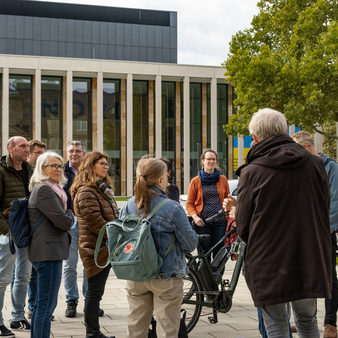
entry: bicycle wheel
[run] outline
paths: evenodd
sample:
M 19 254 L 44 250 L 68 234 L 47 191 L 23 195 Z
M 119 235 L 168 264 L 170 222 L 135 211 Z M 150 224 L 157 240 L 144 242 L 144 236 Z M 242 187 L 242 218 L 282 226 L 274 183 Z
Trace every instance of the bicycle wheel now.
M 191 332 L 197 323 L 199 319 L 201 313 L 202 307 L 201 302 L 203 302 L 203 296 L 199 280 L 194 272 L 189 272 L 189 274 L 184 278 L 183 295 L 182 309 L 186 311 L 186 319 L 187 333 Z M 186 303 L 191 302 L 193 303 Z

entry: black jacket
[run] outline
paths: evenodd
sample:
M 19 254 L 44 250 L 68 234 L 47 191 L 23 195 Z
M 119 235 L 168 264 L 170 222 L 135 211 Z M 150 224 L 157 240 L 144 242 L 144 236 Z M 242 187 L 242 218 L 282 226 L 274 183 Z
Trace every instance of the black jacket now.
M 67 196 L 67 209 L 69 209 L 73 210 L 73 202 L 69 191 L 74 180 L 75 176 L 74 172 L 71 169 L 69 163 L 69 161 L 67 161 L 65 165 L 64 174 L 67 179 L 67 182 L 65 186 L 64 187 L 64 191 L 66 192 Z
M 329 298 L 331 290 L 330 245 L 329 210 L 330 196 L 327 176 L 321 158 L 310 153 L 286 135 L 277 135 L 256 144 L 249 152 L 247 156 L 247 164 L 241 167 L 237 174 L 240 174 L 236 213 L 237 234 L 247 243 L 245 257 L 245 277 L 253 299 L 256 306 L 266 306 L 306 298 Z

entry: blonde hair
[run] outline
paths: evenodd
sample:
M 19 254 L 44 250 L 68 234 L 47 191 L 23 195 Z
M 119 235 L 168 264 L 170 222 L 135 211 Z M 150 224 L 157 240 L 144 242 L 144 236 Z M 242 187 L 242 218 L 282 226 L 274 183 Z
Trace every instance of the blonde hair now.
M 48 180 L 50 176 L 47 176 L 43 170 L 43 167 L 48 164 L 49 159 L 52 158 L 57 158 L 64 166 L 64 162 L 62 157 L 58 154 L 57 153 L 48 151 L 39 156 L 36 162 L 36 167 L 35 165 L 34 171 L 29 183 L 29 191 L 32 191 L 35 184 L 37 183 L 41 183 Z M 60 180 L 58 183 L 62 188 L 67 182 L 67 179 L 64 174 L 64 169 L 63 171 Z
M 78 174 L 75 178 L 74 182 L 71 187 L 70 192 L 73 199 L 81 185 L 85 185 L 96 186 L 97 177 L 96 177 L 94 169 L 95 164 L 102 158 L 104 158 L 108 161 L 109 160 L 108 156 L 103 153 L 96 151 L 86 153 L 79 167 Z M 107 185 L 112 186 L 112 182 L 109 176 L 107 174 L 106 177 L 101 180 L 107 184 Z
M 252 118 L 249 124 L 249 128 L 250 134 L 255 135 L 258 141 L 262 141 L 275 135 L 282 134 L 287 134 L 287 122 L 285 116 L 281 113 L 275 110 L 269 108 L 265 108 L 259 110 L 253 114 Z
M 167 167 L 165 163 L 160 159 L 148 158 L 141 158 L 137 164 L 136 173 L 136 183 L 134 189 L 135 201 L 139 214 L 142 209 L 143 211 L 143 215 L 146 215 L 149 209 L 152 195 L 157 193 L 151 188 L 156 186 L 159 178 L 165 174 L 167 174 Z

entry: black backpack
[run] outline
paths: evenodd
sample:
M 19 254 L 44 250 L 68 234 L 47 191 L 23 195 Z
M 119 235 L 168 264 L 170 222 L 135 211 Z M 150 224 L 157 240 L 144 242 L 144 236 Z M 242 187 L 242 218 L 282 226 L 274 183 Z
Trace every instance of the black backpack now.
M 22 198 L 12 201 L 9 213 L 9 227 L 11 240 L 14 241 L 15 245 L 19 248 L 23 248 L 28 247 L 31 241 L 32 236 L 34 232 L 41 223 L 46 216 L 42 215 L 40 217 L 32 228 L 29 221 L 28 208 L 28 203 L 29 197 Z

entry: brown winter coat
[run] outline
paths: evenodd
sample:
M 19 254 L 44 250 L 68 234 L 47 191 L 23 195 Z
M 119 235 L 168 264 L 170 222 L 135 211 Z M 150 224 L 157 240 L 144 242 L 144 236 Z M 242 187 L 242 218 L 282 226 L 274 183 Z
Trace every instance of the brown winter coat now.
M 253 298 L 255 305 L 259 307 L 307 298 L 329 298 L 331 286 L 329 209 L 330 196 L 327 176 L 321 158 L 311 154 L 286 135 L 276 135 L 255 145 L 247 155 L 247 164 L 239 169 L 238 174 L 240 174 L 236 213 L 237 233 L 247 243 L 245 255 L 245 277 Z
M 78 220 L 80 234 L 79 237 L 79 253 L 86 271 L 87 278 L 94 276 L 103 270 L 95 266 L 94 258 L 94 254 L 97 238 L 102 226 L 116 218 L 113 207 L 100 190 L 93 186 L 83 185 L 78 190 L 73 201 L 75 214 Z M 108 238 L 105 233 L 104 240 L 101 245 L 98 257 L 98 264 L 103 266 L 106 262 L 108 257 L 108 251 L 104 241 Z

